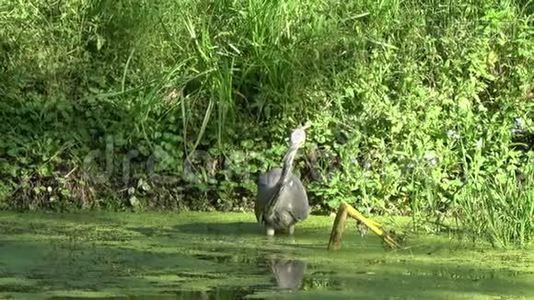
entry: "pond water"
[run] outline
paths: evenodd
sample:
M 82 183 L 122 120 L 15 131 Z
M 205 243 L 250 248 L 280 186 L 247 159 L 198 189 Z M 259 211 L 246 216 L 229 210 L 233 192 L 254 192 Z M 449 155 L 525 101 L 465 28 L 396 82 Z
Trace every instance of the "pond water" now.
M 111 299 L 374 299 L 523 299 L 534 298 L 534 257 L 531 250 L 497 250 L 440 236 L 407 237 L 406 249 L 393 251 L 385 249 L 377 237 L 369 235 L 363 237 L 356 233 L 354 222 L 347 225 L 342 248 L 334 253 L 326 250 L 333 218 L 313 216 L 296 228 L 295 236 L 282 235 L 269 238 L 263 234 L 252 214 L 230 213 L 124 213 L 93 212 L 68 214 L 22 213 L 0 213 L 0 299 L 71 299 L 88 298 Z

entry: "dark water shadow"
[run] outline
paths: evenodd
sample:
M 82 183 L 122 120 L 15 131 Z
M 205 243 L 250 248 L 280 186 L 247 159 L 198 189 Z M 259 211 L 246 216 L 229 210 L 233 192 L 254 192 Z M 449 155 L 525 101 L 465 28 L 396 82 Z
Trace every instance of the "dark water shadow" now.
M 231 235 L 260 235 L 264 233 L 262 227 L 258 223 L 246 222 L 215 223 L 203 222 L 197 222 L 193 223 L 173 226 L 173 229 L 181 233 L 198 234 Z
M 189 299 L 194 300 L 198 299 L 215 300 L 224 300 L 245 299 L 250 295 L 254 294 L 254 288 L 242 288 L 238 287 L 232 288 L 218 287 L 204 291 L 182 291 L 164 292 L 160 294 L 129 295 L 125 296 L 103 297 L 99 297 L 95 299 L 108 300 L 122 300 L 126 299 L 131 300 L 145 299 L 150 300 L 171 300 L 178 299 L 182 300 Z M 83 299 L 93 299 L 95 298 L 71 297 L 51 297 L 50 300 Z M 262 299 L 264 298 L 259 298 L 255 297 L 255 299 Z

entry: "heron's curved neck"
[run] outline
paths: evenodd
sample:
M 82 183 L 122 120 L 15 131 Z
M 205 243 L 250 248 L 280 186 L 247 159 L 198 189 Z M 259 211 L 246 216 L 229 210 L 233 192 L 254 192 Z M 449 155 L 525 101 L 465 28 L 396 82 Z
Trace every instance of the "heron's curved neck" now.
M 288 182 L 290 178 L 292 170 L 292 165 L 299 146 L 294 146 L 292 145 L 289 149 L 284 157 L 283 162 L 282 172 L 280 177 L 276 185 L 276 188 L 270 199 L 265 207 L 264 215 L 263 219 L 269 219 L 273 218 L 274 213 L 276 209 L 277 204 L 279 200 L 280 193 L 282 193 L 283 188 Z
M 298 150 L 298 146 L 291 146 L 284 157 L 283 162 L 282 172 L 280 178 L 278 182 L 279 185 L 283 185 L 287 183 L 289 180 L 292 173 L 293 163 L 295 157 Z

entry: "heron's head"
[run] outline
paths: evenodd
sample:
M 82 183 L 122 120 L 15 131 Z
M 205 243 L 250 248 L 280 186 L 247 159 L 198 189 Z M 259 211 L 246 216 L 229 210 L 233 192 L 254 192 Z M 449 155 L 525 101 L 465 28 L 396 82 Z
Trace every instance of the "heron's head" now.
M 305 142 L 306 138 L 305 128 L 306 129 L 311 126 L 309 125 L 311 124 L 307 124 L 305 125 L 300 127 L 294 130 L 291 135 L 290 140 L 290 146 L 293 147 L 299 148 L 303 146 Z

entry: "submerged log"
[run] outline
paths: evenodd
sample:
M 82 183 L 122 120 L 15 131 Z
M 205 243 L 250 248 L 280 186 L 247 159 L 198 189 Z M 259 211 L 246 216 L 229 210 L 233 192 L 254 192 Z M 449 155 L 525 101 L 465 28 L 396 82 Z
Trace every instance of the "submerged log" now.
M 385 231 L 381 229 L 381 225 L 367 218 L 354 208 L 348 204 L 343 201 L 338 210 L 332 229 L 328 246 L 328 250 L 338 250 L 341 246 L 341 242 L 344 229 L 347 218 L 349 216 L 361 222 L 362 223 L 377 235 L 382 238 L 387 245 L 392 248 L 400 248 L 400 245 L 389 235 Z
M 336 250 L 340 248 L 341 246 L 341 241 L 346 221 L 347 215 L 347 210 L 344 204 L 344 202 L 338 209 L 335 220 L 333 226 L 328 247 L 329 250 Z

